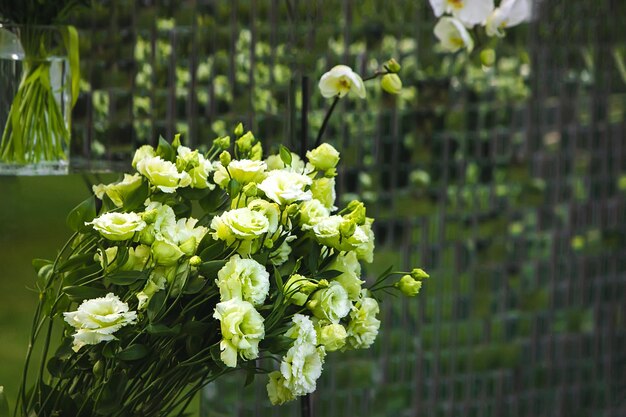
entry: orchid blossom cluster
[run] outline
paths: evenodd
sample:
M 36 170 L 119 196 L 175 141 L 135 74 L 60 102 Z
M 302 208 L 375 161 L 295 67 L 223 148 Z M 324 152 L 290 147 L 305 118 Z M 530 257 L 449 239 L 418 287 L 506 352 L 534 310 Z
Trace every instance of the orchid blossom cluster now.
M 482 27 L 487 37 L 503 37 L 506 29 L 530 20 L 532 9 L 532 0 L 501 0 L 497 8 L 494 4 L 494 0 L 429 0 L 435 15 L 439 20 L 435 26 L 434 32 L 440 43 L 442 49 L 448 52 L 456 52 L 464 48 L 470 53 L 474 48 L 474 39 L 469 30 L 476 30 Z
M 69 214 L 68 223 L 75 232 L 55 261 L 36 261 L 40 302 L 33 332 L 33 345 L 48 323 L 62 323 L 61 345 L 48 357 L 52 325 L 47 330 L 44 359 L 50 375 L 39 374 L 34 391 L 27 392 L 25 382 L 17 404 L 20 415 L 130 416 L 137 415 L 167 415 L 184 407 L 200 387 L 235 369 L 243 369 L 251 376 L 261 373 L 268 375 L 267 392 L 272 404 L 280 404 L 315 391 L 327 354 L 371 347 L 382 325 L 378 317 L 380 293 L 395 290 L 407 296 L 416 296 L 428 275 L 421 270 L 386 272 L 368 284 L 362 274 L 362 263 L 372 263 L 375 244 L 373 220 L 360 200 L 338 209 L 334 183 L 341 154 L 329 143 L 321 143 L 302 158 L 281 145 L 277 153 L 264 157 L 262 143 L 239 123 L 231 137 L 218 137 L 206 153 L 184 146 L 177 135 L 171 143 L 161 139 L 157 148 L 146 145 L 136 151 L 132 164 L 135 170 L 116 183 L 93 185 L 93 195 Z M 363 80 L 347 66 L 337 66 L 320 79 L 321 95 L 340 98 L 351 92 L 362 98 L 365 94 Z M 258 368 L 262 358 L 276 358 L 277 368 Z

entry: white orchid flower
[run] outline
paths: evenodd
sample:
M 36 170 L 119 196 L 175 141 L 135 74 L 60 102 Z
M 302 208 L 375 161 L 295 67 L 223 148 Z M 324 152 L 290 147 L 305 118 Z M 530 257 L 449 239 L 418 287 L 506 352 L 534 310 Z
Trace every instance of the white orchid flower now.
M 526 21 L 530 20 L 532 8 L 531 0 L 503 0 L 499 7 L 494 10 L 489 16 L 486 21 L 485 28 L 488 36 L 494 36 L 503 37 L 504 33 L 503 29 L 514 26 Z
M 343 97 L 351 91 L 361 98 L 365 98 L 366 92 L 362 78 L 349 67 L 345 65 L 337 65 L 327 72 L 323 74 L 319 82 L 319 86 L 322 96 L 326 98 L 330 98 L 336 96 Z
M 457 19 L 450 17 L 442 17 L 435 26 L 434 31 L 435 36 L 439 39 L 441 45 L 445 51 L 451 52 L 455 52 L 463 48 L 467 48 L 468 52 L 471 52 L 474 46 L 473 40 L 469 33 L 462 23 Z
M 429 0 L 434 12 L 437 17 L 439 17 L 446 13 L 452 14 L 456 18 L 462 22 L 465 26 L 470 28 L 477 24 L 483 24 L 494 9 L 494 0 Z

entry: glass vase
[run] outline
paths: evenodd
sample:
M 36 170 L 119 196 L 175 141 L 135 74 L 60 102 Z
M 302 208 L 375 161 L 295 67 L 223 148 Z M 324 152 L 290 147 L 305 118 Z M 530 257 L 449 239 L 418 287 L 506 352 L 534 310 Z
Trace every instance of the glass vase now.
M 0 127 L 2 134 L 0 144 L 0 175 L 47 175 L 64 174 L 68 173 L 71 112 L 73 97 L 72 76 L 78 77 L 72 71 L 77 65 L 77 38 L 75 30 L 62 26 L 22 26 L 0 25 Z M 70 62 L 70 53 L 75 53 L 74 61 Z

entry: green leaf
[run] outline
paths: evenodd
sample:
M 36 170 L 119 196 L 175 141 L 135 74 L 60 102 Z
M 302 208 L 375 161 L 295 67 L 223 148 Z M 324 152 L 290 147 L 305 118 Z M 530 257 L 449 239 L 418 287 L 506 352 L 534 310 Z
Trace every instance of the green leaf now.
M 116 355 L 118 359 L 125 361 L 133 361 L 141 359 L 145 357 L 149 354 L 150 350 L 144 345 L 140 344 L 135 344 L 128 347 L 121 351 Z
M 342 271 L 334 270 L 328 270 L 319 273 L 314 277 L 317 279 L 332 279 L 337 277 L 343 274 L 343 272 Z
M 241 190 L 242 186 L 241 185 L 237 180 L 233 179 L 231 179 L 228 184 L 228 194 L 232 197 L 238 195 Z
M 149 182 L 143 179 L 141 185 L 126 196 L 123 201 L 123 205 L 124 211 L 128 212 L 133 211 L 143 206 L 145 201 L 149 195 Z
M 37 273 L 41 270 L 40 269 L 46 266 L 54 264 L 53 263 L 53 261 L 44 259 L 38 259 L 38 258 L 32 260 L 32 265 Z
M 216 277 L 219 270 L 226 264 L 227 260 L 213 260 L 215 261 L 203 262 L 199 267 L 199 272 L 205 277 L 209 279 Z
M 175 336 L 181 333 L 182 324 L 178 324 L 173 327 L 169 327 L 163 324 L 158 324 L 150 323 L 146 329 L 148 333 L 154 336 L 162 337 L 167 336 Z
M 183 290 L 183 294 L 196 294 L 202 290 L 206 284 L 207 280 L 202 278 L 199 276 L 195 275 L 187 282 Z
M 199 204 L 203 210 L 209 213 L 213 213 L 217 212 L 222 205 L 227 201 L 228 201 L 228 197 L 224 191 L 218 188 L 215 188 L 203 198 L 199 200 Z
M 68 54 L 71 80 L 71 90 L 72 96 L 71 107 L 73 108 L 78 98 L 80 91 L 80 82 L 81 76 L 80 76 L 79 53 L 79 47 L 78 32 L 74 26 L 68 25 L 62 33 L 65 48 Z
M 0 386 L 0 417 L 9 417 L 9 409 L 8 400 L 4 391 L 4 386 Z
M 80 286 L 81 282 L 84 282 L 93 278 L 94 274 L 101 270 L 101 265 L 93 263 L 94 264 L 68 272 L 63 279 L 63 286 Z
M 219 241 L 201 250 L 199 255 L 201 259 L 205 260 L 212 260 L 219 259 L 221 254 L 224 252 L 224 247 L 223 243 Z M 206 236 L 210 235 L 208 232 Z
M 86 254 L 81 254 L 70 257 L 69 259 L 62 263 L 58 269 L 58 272 L 66 272 L 72 269 L 77 266 L 86 264 L 87 263 L 94 263 L 94 253 L 84 253 Z
M 280 157 L 283 162 L 286 166 L 291 166 L 292 161 L 292 157 L 291 153 L 289 149 L 282 145 L 280 145 L 279 150 Z
M 115 285 L 126 286 L 136 283 L 138 281 L 142 280 L 144 281 L 148 279 L 148 275 L 147 271 L 121 271 L 106 276 L 105 279 L 108 282 Z
M 96 298 L 105 296 L 107 292 L 104 288 L 98 288 L 83 286 L 67 286 L 62 289 L 65 294 L 73 301 L 78 302 L 82 302 L 83 300 Z
M 153 295 L 148 305 L 147 310 L 147 314 L 150 322 L 156 321 L 155 320 L 165 304 L 167 297 L 166 291 L 159 291 Z
M 172 146 L 160 135 L 158 146 L 156 151 L 156 155 L 167 161 L 175 162 L 175 152 Z
M 69 212 L 66 220 L 68 227 L 75 232 L 81 232 L 91 230 L 91 226 L 86 226 L 85 223 L 91 221 L 96 217 L 95 200 L 95 196 L 90 196 L 85 200 Z
M 211 325 L 208 323 L 197 321 L 189 321 L 184 324 L 182 329 L 184 333 L 191 335 L 206 335 L 209 331 Z
M 205 198 L 213 191 L 208 188 L 204 188 L 202 189 L 186 187 L 187 188 L 181 188 L 177 189 L 177 193 L 182 197 L 189 200 L 201 200 Z

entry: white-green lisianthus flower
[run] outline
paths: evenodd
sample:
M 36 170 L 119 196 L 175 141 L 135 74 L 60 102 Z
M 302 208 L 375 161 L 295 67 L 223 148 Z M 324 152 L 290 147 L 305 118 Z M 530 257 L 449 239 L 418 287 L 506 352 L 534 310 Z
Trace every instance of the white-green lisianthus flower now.
M 378 334 L 380 326 L 380 321 L 376 317 L 379 313 L 379 307 L 378 303 L 374 298 L 368 297 L 364 289 L 361 300 L 356 303 L 350 314 L 350 320 L 347 329 L 347 341 L 349 346 L 354 349 L 358 349 L 367 348 L 373 344 Z
M 212 235 L 215 240 L 224 240 L 229 246 L 236 241 L 240 241 L 244 244 L 247 242 L 249 244 L 239 246 L 247 246 L 238 253 L 245 253 L 249 254 L 253 250 L 250 246 L 250 242 L 260 237 L 268 232 L 270 227 L 270 221 L 263 213 L 253 210 L 247 207 L 231 210 L 223 213 L 219 216 L 214 217 L 211 222 L 210 228 L 213 230 Z
M 294 345 L 303 344 L 308 344 L 317 345 L 318 341 L 316 332 L 312 321 L 308 316 L 301 314 L 295 314 L 292 319 L 293 325 L 285 334 L 285 336 L 295 339 Z
M 269 172 L 267 177 L 257 187 L 263 191 L 268 199 L 280 205 L 288 204 L 296 202 L 310 200 L 312 196 L 310 191 L 305 189 L 312 184 L 311 178 L 305 175 L 299 173 L 286 170 L 275 170 Z
M 321 346 L 317 348 L 314 344 L 306 343 L 294 344 L 288 351 L 281 363 L 280 367 L 280 371 L 284 379 L 283 383 L 295 396 L 299 396 L 311 393 L 316 390 L 316 381 L 321 376 L 325 355 L 325 349 Z
M 86 222 L 85 225 L 90 225 L 104 237 L 109 240 L 116 241 L 121 241 L 131 239 L 135 233 L 143 230 L 146 225 L 141 216 L 133 212 L 126 213 L 110 212 L 101 215 L 90 222 Z
M 229 367 L 236 367 L 238 355 L 244 359 L 249 360 L 257 358 L 259 353 L 258 343 L 265 337 L 264 321 L 263 317 L 257 312 L 252 304 L 237 298 L 218 303 L 215 308 L 214 317 L 221 322 L 221 329 L 222 339 L 220 343 L 221 354 L 221 358 L 225 365 Z
M 286 381 L 280 371 L 275 371 L 268 374 L 268 383 L 266 387 L 267 389 L 268 396 L 273 406 L 274 405 L 280 405 L 286 402 L 294 400 L 295 396 L 291 390 L 286 386 Z
M 336 323 L 350 312 L 351 306 L 346 290 L 342 287 L 340 283 L 332 281 L 328 287 L 317 290 L 311 297 L 307 305 L 316 318 L 326 320 L 332 323 Z
M 251 303 L 255 306 L 262 305 L 266 298 L 269 292 L 269 275 L 264 266 L 252 259 L 244 259 L 237 255 L 233 255 L 228 261 L 218 272 L 218 276 L 216 283 L 220 289 L 221 301 L 226 301 L 235 298 L 240 298 Z
M 163 160 L 160 156 L 142 158 L 137 164 L 137 171 L 148 179 L 152 185 L 156 186 L 160 190 L 165 193 L 173 193 L 177 188 L 189 186 L 192 182 L 191 178 L 187 172 L 179 172 L 175 164 L 169 161 Z
M 330 169 L 335 168 L 339 161 L 340 155 L 338 151 L 331 145 L 327 143 L 324 143 L 319 146 L 313 150 L 307 151 L 306 156 L 310 164 L 314 166 L 317 170 L 321 171 L 325 171 Z
M 113 334 L 123 327 L 136 322 L 137 316 L 135 311 L 129 311 L 129 306 L 112 293 L 109 293 L 104 297 L 97 298 L 83 301 L 76 311 L 63 313 L 65 321 L 77 330 L 73 336 L 74 340 L 72 349 L 76 352 L 86 345 L 94 345 L 104 341 L 108 341 L 116 339 Z
M 94 185 L 92 189 L 94 193 L 99 199 L 103 199 L 105 193 L 117 207 L 122 207 L 125 201 L 131 193 L 138 189 L 141 185 L 142 181 L 141 175 L 137 174 L 132 175 L 128 174 L 124 174 L 123 180 L 117 183 L 109 184 L 105 185 L 105 184 Z

